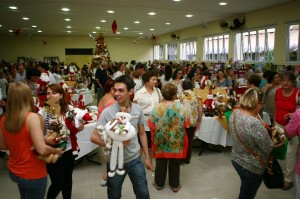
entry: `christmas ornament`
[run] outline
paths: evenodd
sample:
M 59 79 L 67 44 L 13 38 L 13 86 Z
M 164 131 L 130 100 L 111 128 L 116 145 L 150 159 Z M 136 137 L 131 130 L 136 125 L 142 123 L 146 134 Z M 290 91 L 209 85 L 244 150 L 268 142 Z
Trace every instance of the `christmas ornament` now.
M 117 24 L 115 19 L 112 24 L 112 29 L 113 33 L 116 33 L 117 29 Z

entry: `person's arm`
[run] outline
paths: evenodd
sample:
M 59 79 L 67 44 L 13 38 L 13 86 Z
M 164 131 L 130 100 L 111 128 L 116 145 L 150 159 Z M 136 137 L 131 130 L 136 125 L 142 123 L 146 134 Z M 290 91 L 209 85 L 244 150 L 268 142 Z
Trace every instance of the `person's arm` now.
M 96 127 L 93 131 L 92 135 L 90 139 L 91 142 L 98 145 L 102 147 L 105 147 L 106 145 L 105 143 L 101 138 L 98 132 L 98 130 Z
M 198 115 L 199 113 L 198 118 L 196 129 L 197 127 L 197 129 L 200 128 L 203 115 L 203 111 L 202 106 L 199 106 L 198 111 Z
M 149 151 L 148 150 L 148 146 L 147 137 L 146 133 L 144 129 L 144 125 L 139 125 L 138 128 L 138 133 L 140 140 L 140 144 L 141 142 L 142 149 L 145 155 L 145 165 L 148 171 L 149 170 L 154 170 L 154 168 L 150 159 Z
M 8 149 L 5 143 L 3 135 L 2 136 L 1 127 L 0 129 L 0 150 L 7 150 Z
M 40 120 L 38 115 L 34 113 L 31 113 L 28 117 L 27 121 L 27 125 L 29 129 L 31 138 L 33 143 L 34 147 L 39 154 L 43 156 L 48 156 L 46 155 L 54 154 L 61 155 L 63 151 L 62 150 L 61 148 L 53 148 L 47 145 L 45 142 L 43 131 L 42 129 Z

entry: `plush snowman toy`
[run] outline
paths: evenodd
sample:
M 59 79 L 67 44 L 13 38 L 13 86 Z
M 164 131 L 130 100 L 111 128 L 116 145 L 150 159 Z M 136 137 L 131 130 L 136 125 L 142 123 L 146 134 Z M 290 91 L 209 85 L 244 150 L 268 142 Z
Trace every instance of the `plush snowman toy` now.
M 111 152 L 110 165 L 110 170 L 108 174 L 109 177 L 113 177 L 116 172 L 118 175 L 122 175 L 126 172 L 123 169 L 123 161 L 124 157 L 123 146 L 123 141 L 127 141 L 133 138 L 136 134 L 136 130 L 134 126 L 130 124 L 131 116 L 129 113 L 121 112 L 117 112 L 116 114 L 116 118 L 107 123 L 104 127 L 105 131 L 106 132 L 108 137 L 110 137 L 113 141 Z M 118 157 L 118 168 L 116 171 L 117 159 Z

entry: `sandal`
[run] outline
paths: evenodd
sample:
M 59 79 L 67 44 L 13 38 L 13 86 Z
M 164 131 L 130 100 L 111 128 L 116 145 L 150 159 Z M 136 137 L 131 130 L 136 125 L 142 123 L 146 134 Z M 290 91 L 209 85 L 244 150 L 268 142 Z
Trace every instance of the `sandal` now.
M 181 185 L 177 186 L 179 187 L 173 188 L 172 187 L 172 191 L 175 193 L 176 193 L 181 189 Z
M 293 183 L 291 182 L 284 181 L 284 185 L 282 189 L 283 190 L 289 190 L 293 185 Z
M 163 188 L 164 187 L 159 187 L 158 184 L 157 186 L 155 182 L 153 182 L 153 186 L 158 190 L 162 190 Z

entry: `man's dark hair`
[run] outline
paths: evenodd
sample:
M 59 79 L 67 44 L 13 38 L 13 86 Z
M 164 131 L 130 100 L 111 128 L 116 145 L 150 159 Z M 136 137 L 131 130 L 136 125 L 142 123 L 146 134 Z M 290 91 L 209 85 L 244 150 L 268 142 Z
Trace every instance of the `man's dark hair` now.
M 147 71 L 143 74 L 142 79 L 145 85 L 146 82 L 150 82 L 148 81 L 152 78 L 150 77 L 158 77 L 158 74 L 156 70 L 149 70 Z
M 31 77 L 35 76 L 40 77 L 41 73 L 40 70 L 36 69 L 37 68 L 33 68 L 27 71 L 26 72 L 26 79 L 29 80 L 30 80 Z
M 261 81 L 261 77 L 256 74 L 251 74 L 253 75 L 249 76 L 247 80 L 248 80 L 248 84 L 254 85 L 255 87 L 259 87 Z
M 129 91 L 134 88 L 135 84 L 132 77 L 128 75 L 123 75 L 115 79 L 115 83 L 124 83 L 126 86 L 128 91 Z
M 191 80 L 187 79 L 182 82 L 182 86 L 183 90 L 190 90 L 188 89 L 192 90 L 194 86 L 193 87 L 193 82 Z

